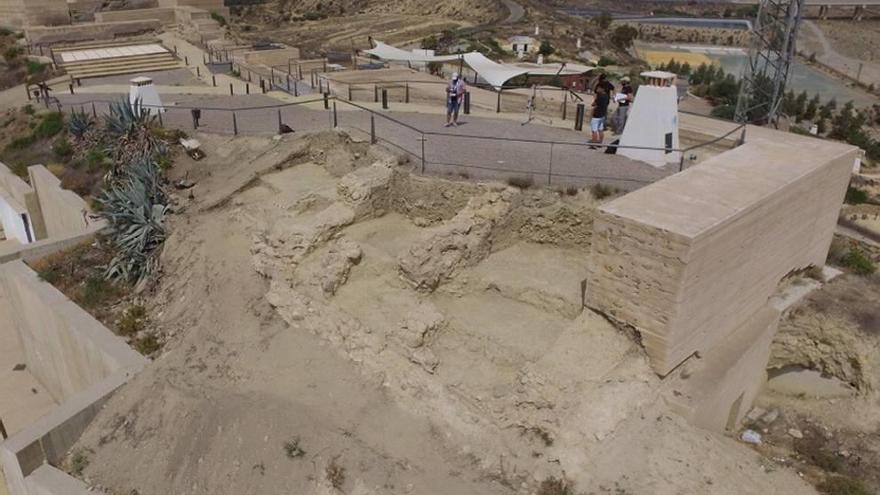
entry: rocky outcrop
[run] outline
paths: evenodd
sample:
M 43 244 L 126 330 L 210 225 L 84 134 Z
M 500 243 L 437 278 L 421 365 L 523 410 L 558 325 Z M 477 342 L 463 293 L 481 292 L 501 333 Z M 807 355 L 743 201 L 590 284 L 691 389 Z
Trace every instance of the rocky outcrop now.
M 493 228 L 505 218 L 510 208 L 510 191 L 490 192 L 471 199 L 465 208 L 449 221 L 429 230 L 424 237 L 399 258 L 399 270 L 402 277 L 415 288 L 422 291 L 432 291 L 449 278 L 460 268 L 474 264 L 487 256 L 491 246 L 490 238 Z
M 349 240 L 341 239 L 331 244 L 328 251 L 321 259 L 321 264 L 322 270 L 320 276 L 320 286 L 325 295 L 334 295 L 339 288 L 347 282 L 350 271 L 352 267 L 360 262 L 362 257 L 362 251 L 359 245 Z

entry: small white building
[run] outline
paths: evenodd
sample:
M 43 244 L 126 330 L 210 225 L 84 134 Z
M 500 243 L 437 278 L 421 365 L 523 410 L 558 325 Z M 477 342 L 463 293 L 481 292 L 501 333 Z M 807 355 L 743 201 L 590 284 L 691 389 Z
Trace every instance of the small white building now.
M 539 48 L 539 42 L 533 38 L 528 36 L 515 36 L 508 39 L 508 49 L 519 57 L 522 58 L 529 54 L 537 52 Z
M 129 100 L 132 105 L 138 100 L 142 106 L 148 113 L 157 115 L 160 112 L 165 111 L 158 93 L 151 78 L 141 76 L 130 80 L 131 85 L 130 88 Z
M 671 163 L 678 163 L 681 158 L 680 145 L 678 123 L 678 95 L 675 83 L 676 77 L 674 73 L 659 71 L 651 71 L 640 74 L 647 82 L 638 88 L 627 119 L 627 123 L 620 140 L 621 147 L 617 153 L 633 159 L 645 162 L 659 168 Z M 640 148 L 625 148 L 631 146 Z

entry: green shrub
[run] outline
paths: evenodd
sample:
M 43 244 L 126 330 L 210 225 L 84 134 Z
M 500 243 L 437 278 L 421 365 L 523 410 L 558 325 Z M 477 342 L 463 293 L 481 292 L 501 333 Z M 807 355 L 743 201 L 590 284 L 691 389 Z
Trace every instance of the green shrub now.
M 145 327 L 146 311 L 144 307 L 140 305 L 133 305 L 124 313 L 117 326 L 117 331 L 120 335 L 127 336 L 134 336 Z
M 867 202 L 869 198 L 868 192 L 855 186 L 850 185 L 847 190 L 845 198 L 845 202 L 849 204 L 861 204 Z
M 543 480 L 538 490 L 538 495 L 575 495 L 571 484 L 564 479 L 561 479 L 551 476 Z
M 23 107 L 23 111 L 28 115 L 33 115 L 37 112 L 31 104 L 27 104 Z
M 212 19 L 219 23 L 221 27 L 225 27 L 227 26 L 227 22 L 226 18 L 217 12 L 213 10 L 210 14 Z
M 616 193 L 615 189 L 609 186 L 604 185 L 600 183 L 598 183 L 591 186 L 590 191 L 592 195 L 595 199 L 600 200 L 611 196 Z
M 88 308 L 94 308 L 106 302 L 119 294 L 119 290 L 114 284 L 97 274 L 94 274 L 87 278 L 76 299 L 79 303 Z
M 155 335 L 151 334 L 139 339 L 135 342 L 135 347 L 137 351 L 146 356 L 153 354 L 161 348 L 161 345 L 158 339 Z
M 843 476 L 831 476 L 817 486 L 818 490 L 823 493 L 829 495 L 872 495 L 872 493 L 861 481 Z
M 7 149 L 14 150 L 19 150 L 27 148 L 35 142 L 35 138 L 33 134 L 17 138 L 12 141 L 7 145 Z
M 47 64 L 32 60 L 28 60 L 26 64 L 28 74 L 32 76 L 42 74 L 46 70 Z
M 597 62 L 597 66 L 602 67 L 614 65 L 618 62 L 614 59 L 602 55 Z
M 522 189 L 526 189 L 531 188 L 534 184 L 534 180 L 530 177 L 511 177 L 507 179 L 508 185 Z
M 855 247 L 851 247 L 847 253 L 841 258 L 841 265 L 858 275 L 866 276 L 872 274 L 876 271 L 876 267 L 872 259 L 866 255 L 863 251 Z
M 73 153 L 73 147 L 67 139 L 60 139 L 53 147 L 53 153 L 60 159 L 64 159 L 70 157 Z
M 34 137 L 37 139 L 43 139 L 52 137 L 56 135 L 64 129 L 64 116 L 59 112 L 51 112 L 42 117 L 41 121 L 34 130 Z

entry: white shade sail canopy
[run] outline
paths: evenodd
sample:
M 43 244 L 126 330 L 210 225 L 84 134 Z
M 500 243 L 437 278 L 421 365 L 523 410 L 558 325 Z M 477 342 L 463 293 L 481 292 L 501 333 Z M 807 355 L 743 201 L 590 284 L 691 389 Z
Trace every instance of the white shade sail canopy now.
M 421 53 L 416 53 L 397 48 L 387 44 L 377 41 L 374 48 L 364 52 L 383 60 L 397 62 L 439 63 L 457 61 L 461 60 L 493 87 L 501 89 L 509 80 L 521 75 L 527 74 L 543 76 L 561 74 L 577 74 L 592 71 L 591 67 L 577 65 L 565 66 L 557 64 L 535 65 L 525 66 L 497 63 L 478 52 L 471 52 L 458 55 L 451 55 L 431 56 Z

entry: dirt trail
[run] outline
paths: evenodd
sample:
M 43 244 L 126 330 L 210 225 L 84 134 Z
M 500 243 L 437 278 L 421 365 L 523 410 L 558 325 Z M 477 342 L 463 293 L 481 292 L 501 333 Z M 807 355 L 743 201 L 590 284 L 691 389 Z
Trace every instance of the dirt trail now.
M 597 203 L 584 191 L 570 198 L 553 191 L 521 191 L 498 184 L 463 183 L 409 176 L 389 153 L 346 140 L 342 134 L 326 133 L 311 138 L 280 141 L 249 139 L 195 165 L 183 159 L 172 171 L 198 181 L 192 198 L 180 197 L 151 313 L 169 339 L 165 354 L 112 398 L 74 449 L 90 460 L 83 477 L 114 495 L 183 493 L 226 494 L 302 493 L 307 494 L 530 494 L 548 480 L 569 478 L 579 493 L 805 494 L 813 491 L 790 471 L 765 469 L 757 455 L 730 439 L 696 430 L 668 411 L 661 381 L 651 372 L 641 347 L 598 315 L 580 309 L 581 254 L 589 248 L 591 211 Z M 209 151 L 221 145 L 208 136 L 199 136 Z M 277 167 L 259 157 L 275 154 Z

